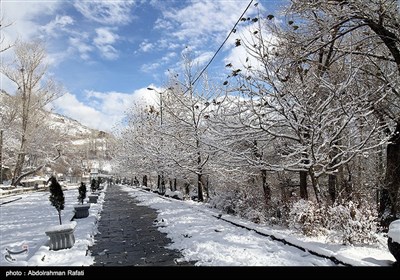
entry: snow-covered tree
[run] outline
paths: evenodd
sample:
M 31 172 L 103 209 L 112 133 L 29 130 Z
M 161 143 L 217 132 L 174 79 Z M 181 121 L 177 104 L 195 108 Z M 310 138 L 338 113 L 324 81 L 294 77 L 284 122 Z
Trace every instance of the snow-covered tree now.
M 300 57 L 305 58 L 310 55 L 316 55 L 321 53 L 334 55 L 342 58 L 346 62 L 352 62 L 358 60 L 364 61 L 356 77 L 364 84 L 364 90 L 371 89 L 376 89 L 376 93 L 369 100 L 375 116 L 385 128 L 384 132 L 389 138 L 386 148 L 386 168 L 384 181 L 381 186 L 380 215 L 383 221 L 387 219 L 389 221 L 396 217 L 399 209 L 398 195 L 400 184 L 400 136 L 399 88 L 400 76 L 400 21 L 399 2 L 395 0 L 378 0 L 364 1 L 360 0 L 346 1 L 337 0 L 327 1 L 314 1 L 296 0 L 291 3 L 289 11 L 293 16 L 292 22 L 299 18 L 298 33 L 302 35 L 302 41 L 303 49 Z M 329 53 L 325 50 L 329 46 Z
M 143 176 L 146 175 L 151 179 L 154 170 L 157 174 L 161 174 L 162 160 L 161 144 L 160 146 L 161 139 L 160 134 L 156 132 L 159 130 L 160 122 L 159 110 L 156 109 L 154 105 L 136 103 L 127 111 L 125 123 L 127 124 L 119 130 L 117 135 L 118 147 L 114 159 L 117 163 L 118 174 L 125 177 L 131 177 L 139 175 Z
M 1 36 L 0 41 L 0 53 L 1 53 L 13 47 L 13 43 L 7 41 L 7 39 L 4 35 L 4 29 L 12 25 L 13 24 L 9 22 L 4 20 L 3 15 L 2 15 L 0 19 L 0 32 Z
M 180 75 L 172 75 L 170 79 L 168 88 L 163 96 L 163 106 L 164 112 L 167 118 L 163 124 L 161 132 L 163 136 L 164 144 L 168 146 L 165 150 L 165 154 L 170 162 L 185 174 L 189 173 L 195 175 L 196 179 L 197 192 L 198 200 L 202 202 L 207 195 L 207 180 L 205 176 L 208 164 L 213 152 L 207 144 L 209 137 L 209 126 L 208 121 L 209 113 L 212 97 L 216 95 L 217 90 L 207 78 L 204 74 L 197 80 L 199 81 L 194 87 L 194 82 L 199 72 L 196 71 L 197 66 L 189 51 L 183 53 L 183 73 Z M 180 76 L 184 77 L 180 80 Z
M 39 41 L 29 42 L 17 42 L 13 49 L 15 55 L 14 60 L 9 63 L 4 62 L 1 66 L 1 73 L 17 85 L 17 92 L 12 96 L 15 113 L 13 121 L 18 125 L 11 128 L 18 136 L 19 142 L 14 153 L 16 157 L 14 164 L 12 184 L 17 185 L 22 178 L 39 170 L 49 161 L 57 159 L 60 155 L 60 144 L 53 141 L 49 134 L 44 141 L 45 134 L 39 131 L 45 128 L 43 120 L 45 113 L 44 109 L 45 105 L 61 95 L 62 91 L 59 85 L 54 82 L 51 78 L 47 77 L 46 54 L 43 44 Z M 38 164 L 33 165 L 27 164 L 27 159 L 34 160 L 35 156 L 28 153 L 34 151 L 46 151 L 49 155 L 41 155 L 40 158 L 45 160 Z M 50 149 L 31 150 L 35 145 L 46 143 L 53 147 Z M 50 155 L 50 150 L 56 150 L 56 155 Z
M 151 170 L 170 178 L 187 178 L 188 174 L 195 174 L 199 198 L 201 201 L 205 174 L 215 199 L 212 203 L 230 212 L 242 214 L 249 210 L 247 217 L 257 221 L 268 215 L 290 219 L 290 208 L 297 199 L 296 194 L 318 212 L 326 206 L 349 211 L 357 205 L 370 215 L 361 230 L 375 228 L 376 194 L 380 195 L 380 215 L 384 222 L 393 219 L 398 213 L 400 135 L 399 64 L 399 2 L 394 0 L 372 0 L 367 3 L 361 0 L 344 1 L 340 0 L 318 1 L 292 0 L 284 16 L 267 15 L 260 9 L 258 18 L 243 17 L 238 32 L 234 32 L 236 49 L 247 54 L 239 65 L 236 60 L 227 62 L 228 78 L 219 87 L 211 86 L 206 79 L 198 84 L 192 61 L 186 57 L 184 72 L 171 77 L 165 89 L 156 90 L 160 98 L 158 106 L 150 106 L 145 110 L 132 110 L 130 124 L 122 136 L 125 155 L 124 167 L 140 168 L 147 173 Z M 347 227 L 341 219 L 335 227 Z M 320 226 L 327 227 L 322 214 Z M 351 232 L 346 238 L 354 239 Z M 132 155 L 136 159 L 129 164 Z

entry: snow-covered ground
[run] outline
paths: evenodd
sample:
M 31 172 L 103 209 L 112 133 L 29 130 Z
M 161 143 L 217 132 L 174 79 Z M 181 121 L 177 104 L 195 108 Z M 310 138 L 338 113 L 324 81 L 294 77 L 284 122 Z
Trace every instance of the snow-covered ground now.
M 386 245 L 387 239 L 383 238 L 380 243 L 373 246 L 349 246 L 327 243 L 322 240 L 304 237 L 286 229 L 274 229 L 270 227 L 262 226 L 228 215 L 220 215 L 220 212 L 193 201 L 183 201 L 157 196 L 155 194 L 124 186 L 124 190 L 141 201 L 141 205 L 145 205 L 158 210 L 158 220 L 161 227 L 159 230 L 166 233 L 173 242 L 171 248 L 180 250 L 187 260 L 198 260 L 197 265 L 220 266 L 288 266 L 333 265 L 329 262 L 311 263 L 308 258 L 311 254 L 304 252 L 300 259 L 285 259 L 295 247 L 285 246 L 286 250 L 282 251 L 281 243 L 270 239 L 257 233 L 268 235 L 285 240 L 290 243 L 328 257 L 333 257 L 347 264 L 358 266 L 389 266 L 396 260 L 388 250 Z M 253 230 L 242 229 L 232 225 L 229 221 Z M 220 220 L 215 218 L 220 216 Z
M 104 197 L 104 193 L 101 194 L 97 204 L 91 204 L 89 211 L 89 217 L 81 219 L 75 219 L 76 225 L 74 233 L 75 239 L 75 243 L 73 247 L 69 249 L 55 251 L 49 250 L 47 243 L 49 238 L 44 232 L 52 227 L 59 224 L 58 214 L 55 208 L 50 204 L 49 197 L 49 192 L 37 192 L 20 195 L 11 196 L 0 199 L 0 249 L 1 255 L 0 262 L 0 266 L 88 266 L 93 264 L 93 257 L 86 254 L 88 247 L 93 244 L 94 238 L 97 228 L 97 222 L 100 217 Z M 65 199 L 65 208 L 62 212 L 62 225 L 70 223 L 73 216 L 74 205 L 78 204 L 78 191 L 76 186 L 64 191 Z M 12 252 L 16 252 L 28 249 L 25 253 L 12 255 L 13 261 L 5 257 L 7 253 L 6 248 Z M 12 202 L 1 204 L 12 200 L 16 200 Z
M 327 243 L 322 240 L 306 238 L 285 229 L 275 229 L 255 224 L 224 214 L 217 218 L 221 214 L 214 209 L 209 208 L 202 204 L 191 201 L 183 201 L 162 197 L 155 194 L 138 189 L 124 186 L 122 189 L 139 200 L 140 204 L 156 209 L 158 213 L 157 223 L 160 231 L 165 232 L 172 241 L 170 248 L 180 250 L 186 260 L 195 260 L 199 266 L 326 266 L 334 265 L 332 261 L 315 257 L 308 252 L 303 252 L 295 248 L 270 239 L 257 233 L 272 235 L 278 238 L 327 256 L 333 256 L 342 261 L 357 266 L 390 266 L 395 260 L 388 250 L 385 239 L 375 246 L 345 246 Z M 102 204 L 104 200 L 104 192 L 100 197 L 97 204 L 91 204 L 89 217 L 75 220 L 77 224 L 75 230 L 75 245 L 70 249 L 51 251 L 46 243 L 48 239 L 44 232 L 47 228 L 58 224 L 57 212 L 48 200 L 49 192 L 38 192 L 0 199 L 0 203 L 12 199 L 19 199 L 14 202 L 0 205 L 0 216 L 1 220 L 0 235 L 0 249 L 1 255 L 0 266 L 88 266 L 93 264 L 93 257 L 86 253 L 88 248 L 93 243 L 97 228 L 97 221 L 101 216 Z M 64 192 L 66 199 L 65 208 L 62 212 L 63 216 L 63 223 L 69 223 L 73 214 L 73 207 L 77 202 L 78 189 L 72 189 Z M 16 261 L 10 262 L 5 260 L 6 248 L 13 251 L 20 251 L 27 247 L 29 252 L 13 256 Z M 242 225 L 253 230 L 235 227 L 230 222 Z

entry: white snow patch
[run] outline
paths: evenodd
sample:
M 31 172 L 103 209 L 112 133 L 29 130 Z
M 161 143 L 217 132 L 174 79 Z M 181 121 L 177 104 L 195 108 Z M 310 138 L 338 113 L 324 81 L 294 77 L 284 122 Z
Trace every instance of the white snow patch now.
M 389 237 L 393 240 L 392 241 L 396 242 L 400 244 L 400 219 L 392 222 L 389 226 L 388 237 Z

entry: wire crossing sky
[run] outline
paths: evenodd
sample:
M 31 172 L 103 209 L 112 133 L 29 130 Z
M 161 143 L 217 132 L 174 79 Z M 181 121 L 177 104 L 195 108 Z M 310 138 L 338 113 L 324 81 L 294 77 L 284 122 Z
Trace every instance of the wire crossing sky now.
M 10 26 L 1 30 L 4 44 L 12 43 L 16 40 L 27 41 L 40 38 L 45 44 L 48 54 L 47 60 L 50 74 L 65 87 L 66 94 L 52 103 L 52 110 L 77 120 L 90 127 L 110 131 L 123 119 L 124 113 L 134 101 L 156 102 L 156 92 L 147 91 L 147 87 L 160 88 L 166 83 L 169 72 L 182 73 L 182 53 L 189 48 L 196 64 L 203 70 L 195 77 L 194 84 L 205 71 L 221 83 L 228 73 L 224 66 L 226 61 L 239 61 L 241 55 L 235 47 L 235 40 L 241 31 L 240 18 L 245 15 L 251 17 L 256 15 L 258 8 L 270 14 L 279 10 L 286 1 L 270 0 L 253 1 L 233 0 L 200 0 L 106 1 L 54 0 L 50 1 L 20 0 L 2 0 L 0 3 L 3 26 L 11 22 Z M 0 81 L 1 88 L 11 94 L 15 94 L 16 86 L 2 75 Z M 12 61 L 13 49 L 2 53 L 2 60 L 6 63 Z M 237 36 L 232 36 L 234 29 Z
M 242 18 L 249 8 L 253 1 L 254 0 L 251 0 L 248 5 L 244 11 L 238 19 L 235 24 L 231 30 L 228 35 L 222 43 L 221 45 L 210 60 L 207 64 L 199 74 L 195 80 L 193 82 L 193 86 L 201 76 L 212 62 L 224 45 L 230 37 L 232 33 L 236 30 L 236 27 Z

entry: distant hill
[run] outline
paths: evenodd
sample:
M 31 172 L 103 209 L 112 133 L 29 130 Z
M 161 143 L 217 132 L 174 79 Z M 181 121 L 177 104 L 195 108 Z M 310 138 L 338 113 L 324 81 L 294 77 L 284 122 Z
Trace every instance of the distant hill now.
M 114 141 L 114 136 L 106 132 L 90 128 L 73 119 L 54 112 L 44 111 L 41 114 L 41 125 L 45 127 L 45 132 L 42 128 L 38 133 L 42 133 L 46 135 L 53 134 L 57 135 L 58 141 L 62 146 L 62 157 L 45 170 L 40 172 L 54 172 L 76 177 L 87 176 L 92 169 L 100 170 L 104 172 L 111 172 L 112 149 Z M 19 146 L 18 117 L 13 116 L 12 109 L 13 103 L 12 96 L 3 91 L 0 91 L 0 128 L 5 130 L 5 134 L 3 146 L 3 165 L 10 166 L 11 168 L 15 157 L 15 153 Z M 34 146 L 30 152 L 32 156 L 28 156 L 29 160 L 34 157 L 38 157 L 42 156 L 43 152 L 35 154 L 34 151 L 39 150 L 44 147 L 44 143 L 36 140 Z M 15 121 L 10 121 L 13 117 Z M 47 137 L 42 137 L 45 141 Z
M 98 131 L 90 128 L 82 124 L 75 120 L 57 113 L 52 112 L 49 114 L 49 118 L 51 121 L 52 125 L 62 129 L 68 132 L 68 134 L 72 137 L 78 137 L 76 138 L 84 137 L 93 133 L 100 132 Z

